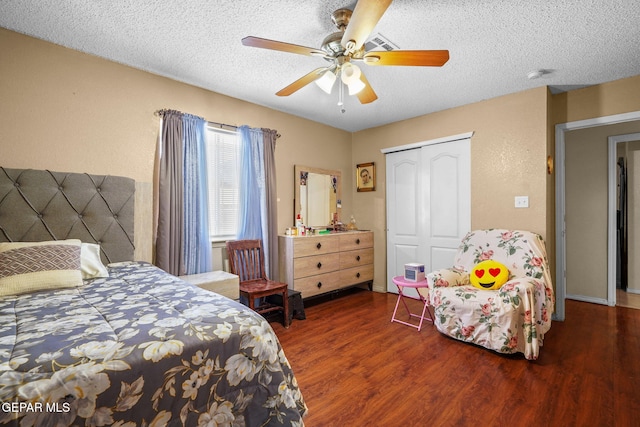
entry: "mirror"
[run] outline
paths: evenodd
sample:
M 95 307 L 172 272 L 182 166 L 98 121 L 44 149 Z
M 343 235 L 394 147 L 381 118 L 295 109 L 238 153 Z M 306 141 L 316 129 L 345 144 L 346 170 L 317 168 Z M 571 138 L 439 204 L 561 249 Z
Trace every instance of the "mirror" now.
M 294 170 L 294 185 L 295 189 L 294 210 L 294 225 L 298 213 L 300 213 L 304 224 L 308 227 L 326 227 L 335 216 L 340 220 L 341 206 L 341 172 L 338 170 L 331 170 L 295 165 Z

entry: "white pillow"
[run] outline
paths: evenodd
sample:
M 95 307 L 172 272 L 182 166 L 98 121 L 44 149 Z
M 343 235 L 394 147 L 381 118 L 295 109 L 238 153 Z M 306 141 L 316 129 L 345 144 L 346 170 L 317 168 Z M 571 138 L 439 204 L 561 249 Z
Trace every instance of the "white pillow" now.
M 81 271 L 83 279 L 89 279 L 103 277 L 110 277 L 107 269 L 101 261 L 100 247 L 98 244 L 86 243 L 82 243 L 81 248 Z
M 69 240 L 38 242 L 20 242 L 0 243 L 0 296 L 22 294 L 42 290 L 82 286 L 82 277 L 80 269 L 80 263 L 81 241 L 74 239 Z

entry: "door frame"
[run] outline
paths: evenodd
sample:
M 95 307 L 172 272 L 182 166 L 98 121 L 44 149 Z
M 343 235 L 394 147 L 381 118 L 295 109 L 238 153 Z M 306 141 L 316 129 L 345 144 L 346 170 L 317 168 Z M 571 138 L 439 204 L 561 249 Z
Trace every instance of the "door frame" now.
M 617 135 L 608 137 L 608 269 L 607 273 L 608 281 L 608 305 L 612 306 L 616 306 L 616 275 L 617 271 L 616 254 L 617 250 L 616 233 L 616 212 L 617 208 L 616 204 L 617 174 L 617 143 L 636 141 L 640 140 L 640 133 L 627 134 Z
M 423 146 L 456 141 L 466 139 L 471 139 L 475 131 L 464 133 L 450 136 L 437 138 L 414 143 L 386 148 L 380 150 L 382 154 L 413 149 L 423 147 Z
M 556 227 L 556 275 L 555 279 L 556 287 L 556 302 L 555 319 L 561 321 L 565 319 L 566 275 L 566 228 L 565 215 L 566 211 L 565 198 L 565 136 L 566 132 L 574 130 L 628 122 L 640 120 L 640 111 L 632 112 L 589 119 L 558 124 L 555 127 L 555 153 L 556 175 L 555 179 L 556 191 L 555 223 Z M 615 305 L 615 256 L 611 258 L 611 241 L 613 237 L 615 249 L 615 227 L 612 234 L 610 227 L 608 233 L 608 248 L 609 252 L 608 261 L 608 305 Z M 610 166 L 608 173 L 609 187 L 611 184 L 611 177 L 612 173 L 615 185 L 615 159 L 613 171 Z M 608 228 L 611 223 L 611 205 L 608 205 Z M 611 287 L 611 273 L 613 269 L 613 291 Z M 611 152 L 609 151 L 609 165 L 611 165 Z M 611 196 L 610 186 L 608 198 Z M 611 150 L 611 143 L 609 143 L 609 150 Z M 615 194 L 615 186 L 613 193 Z

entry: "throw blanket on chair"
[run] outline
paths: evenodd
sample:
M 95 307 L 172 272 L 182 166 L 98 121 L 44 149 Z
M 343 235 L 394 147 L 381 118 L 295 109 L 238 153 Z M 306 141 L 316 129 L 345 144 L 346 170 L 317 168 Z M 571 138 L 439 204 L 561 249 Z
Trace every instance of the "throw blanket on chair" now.
M 474 343 L 501 353 L 523 353 L 527 359 L 537 359 L 544 335 L 551 327 L 551 315 L 554 309 L 554 295 L 545 246 L 541 236 L 527 231 L 499 230 L 473 230 L 463 239 L 455 257 L 453 268 L 438 270 L 427 275 L 430 304 L 434 307 L 435 325 L 440 332 L 462 341 Z M 489 259 L 497 261 L 509 268 L 509 280 L 497 290 L 483 290 L 470 285 L 469 274 L 477 263 Z

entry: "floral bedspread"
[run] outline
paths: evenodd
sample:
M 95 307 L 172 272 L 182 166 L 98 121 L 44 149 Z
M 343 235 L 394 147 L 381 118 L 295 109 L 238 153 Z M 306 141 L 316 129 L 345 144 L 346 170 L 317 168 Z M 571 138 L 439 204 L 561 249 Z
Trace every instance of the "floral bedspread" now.
M 262 317 L 235 301 L 188 284 L 149 264 L 132 262 L 109 266 L 110 278 L 87 280 L 82 288 L 40 292 L 0 299 L 0 423 L 28 426 L 36 425 L 137 426 L 301 426 L 307 409 L 288 361 L 272 328 Z
M 468 233 L 463 240 L 456 255 L 454 268 L 438 270 L 427 275 L 430 303 L 434 308 L 434 323 L 439 331 L 456 339 L 472 343 L 506 354 L 521 352 L 528 359 L 537 359 L 545 334 L 551 327 L 551 315 L 554 309 L 554 295 L 545 246 L 541 236 L 531 232 L 506 230 L 478 230 Z M 476 264 L 486 259 L 492 259 L 505 265 L 509 270 L 509 280 L 499 290 L 482 290 L 469 284 L 469 274 Z

